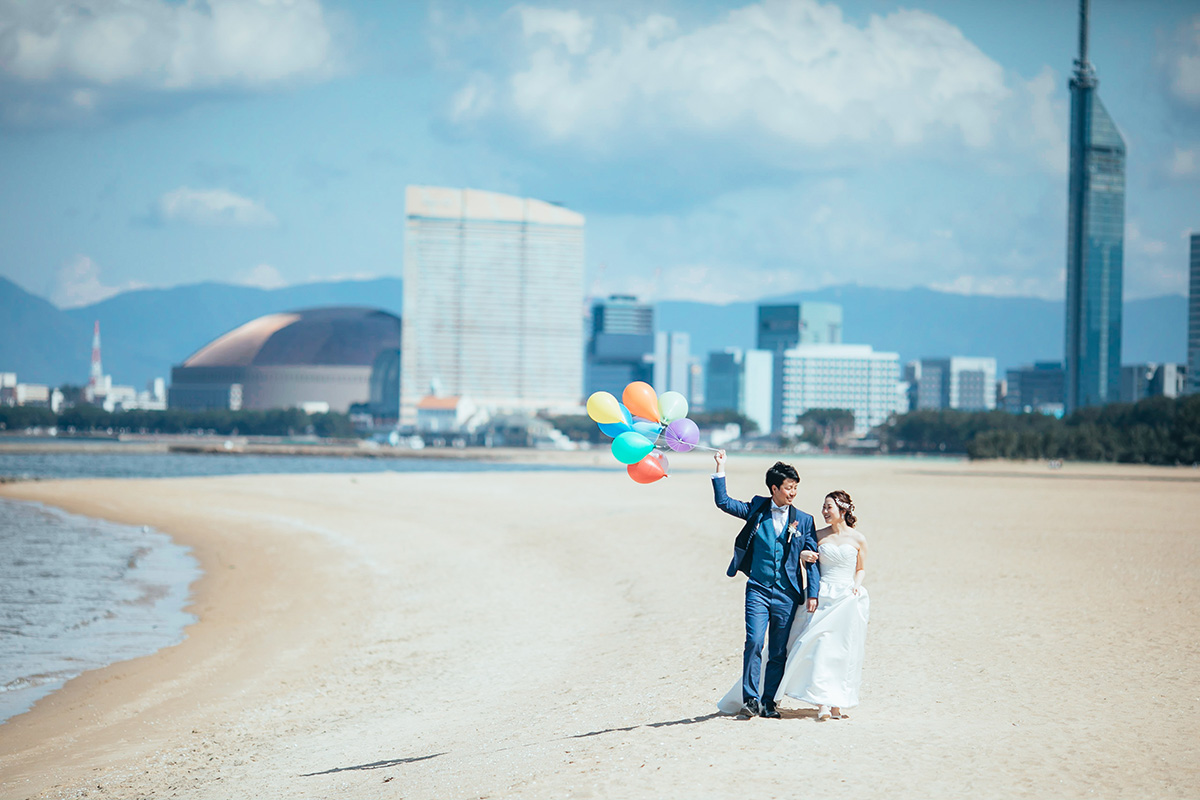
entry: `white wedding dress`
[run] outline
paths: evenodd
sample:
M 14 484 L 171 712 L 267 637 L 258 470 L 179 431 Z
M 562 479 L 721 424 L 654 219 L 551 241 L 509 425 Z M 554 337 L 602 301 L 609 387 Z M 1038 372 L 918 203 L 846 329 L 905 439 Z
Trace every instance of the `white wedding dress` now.
M 836 544 L 821 543 L 818 548 L 821 577 L 818 608 L 812 615 L 799 611 L 790 632 L 786 665 L 776 701 L 785 695 L 813 705 L 850 708 L 858 705 L 869 610 L 869 596 L 862 586 L 856 596 L 853 591 L 858 551 L 852 543 Z M 743 708 L 740 679 L 717 705 L 725 713 L 736 714 Z

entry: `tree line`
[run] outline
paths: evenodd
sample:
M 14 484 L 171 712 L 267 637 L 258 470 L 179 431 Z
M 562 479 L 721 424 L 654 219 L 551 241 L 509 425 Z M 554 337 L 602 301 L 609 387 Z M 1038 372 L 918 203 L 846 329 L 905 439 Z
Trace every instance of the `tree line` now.
M 967 454 L 971 459 L 1055 459 L 1167 465 L 1200 463 L 1200 394 L 1181 398 L 1153 397 L 1134 404 L 1115 404 L 1081 409 L 1062 419 L 1042 414 L 1012 414 L 1001 411 L 984 412 L 940 411 L 916 411 L 894 418 L 877 430 L 881 443 L 890 452 Z
M 299 409 L 190 411 L 178 409 L 169 409 L 160 411 L 132 410 L 109 412 L 97 406 L 81 404 L 63 409 L 57 414 L 46 408 L 22 406 L 0 406 L 0 430 L 23 430 L 31 428 L 55 428 L 60 432 L 122 432 L 148 434 L 208 433 L 217 435 L 272 436 L 289 436 L 310 434 L 330 438 L 351 438 L 358 435 L 347 415 L 333 412 L 310 415 Z

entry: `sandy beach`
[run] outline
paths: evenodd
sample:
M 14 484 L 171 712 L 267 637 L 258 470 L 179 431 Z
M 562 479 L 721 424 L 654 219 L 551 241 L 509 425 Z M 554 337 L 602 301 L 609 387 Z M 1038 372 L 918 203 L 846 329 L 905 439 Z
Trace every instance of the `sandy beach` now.
M 1189 469 L 1076 465 L 965 463 L 936 460 L 794 459 L 803 477 L 797 505 L 814 513 L 831 488 L 850 490 L 871 549 L 867 578 L 872 610 L 861 706 L 846 720 L 817 723 L 811 709 L 790 705 L 781 721 L 718 716 L 715 705 L 740 670 L 743 580 L 724 577 L 738 523 L 714 509 L 708 457 L 672 457 L 673 477 L 652 486 L 636 486 L 622 471 L 403 473 L 23 482 L 0 486 L 0 493 L 114 521 L 153 526 L 193 549 L 206 574 L 193 588 L 195 623 L 179 646 L 83 675 L 0 728 L 0 797 L 379 798 L 588 797 L 1199 797 L 1200 770 L 1200 472 Z M 770 458 L 733 455 L 728 469 L 731 495 L 759 494 Z

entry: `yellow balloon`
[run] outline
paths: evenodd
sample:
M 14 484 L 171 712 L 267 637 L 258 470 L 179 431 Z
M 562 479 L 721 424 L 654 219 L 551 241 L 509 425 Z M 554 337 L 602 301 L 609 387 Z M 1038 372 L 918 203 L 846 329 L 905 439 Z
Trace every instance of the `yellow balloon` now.
M 592 393 L 587 402 L 587 410 L 589 417 L 599 424 L 607 424 L 625 421 L 617 400 L 612 394 L 602 391 Z

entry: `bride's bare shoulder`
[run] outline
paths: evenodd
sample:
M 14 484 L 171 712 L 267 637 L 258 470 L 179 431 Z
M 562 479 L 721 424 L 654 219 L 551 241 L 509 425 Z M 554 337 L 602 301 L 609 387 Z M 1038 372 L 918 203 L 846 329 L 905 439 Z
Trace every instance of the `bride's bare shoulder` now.
M 819 529 L 815 532 L 815 537 L 818 542 L 832 534 L 832 526 L 826 526 L 826 527 Z

